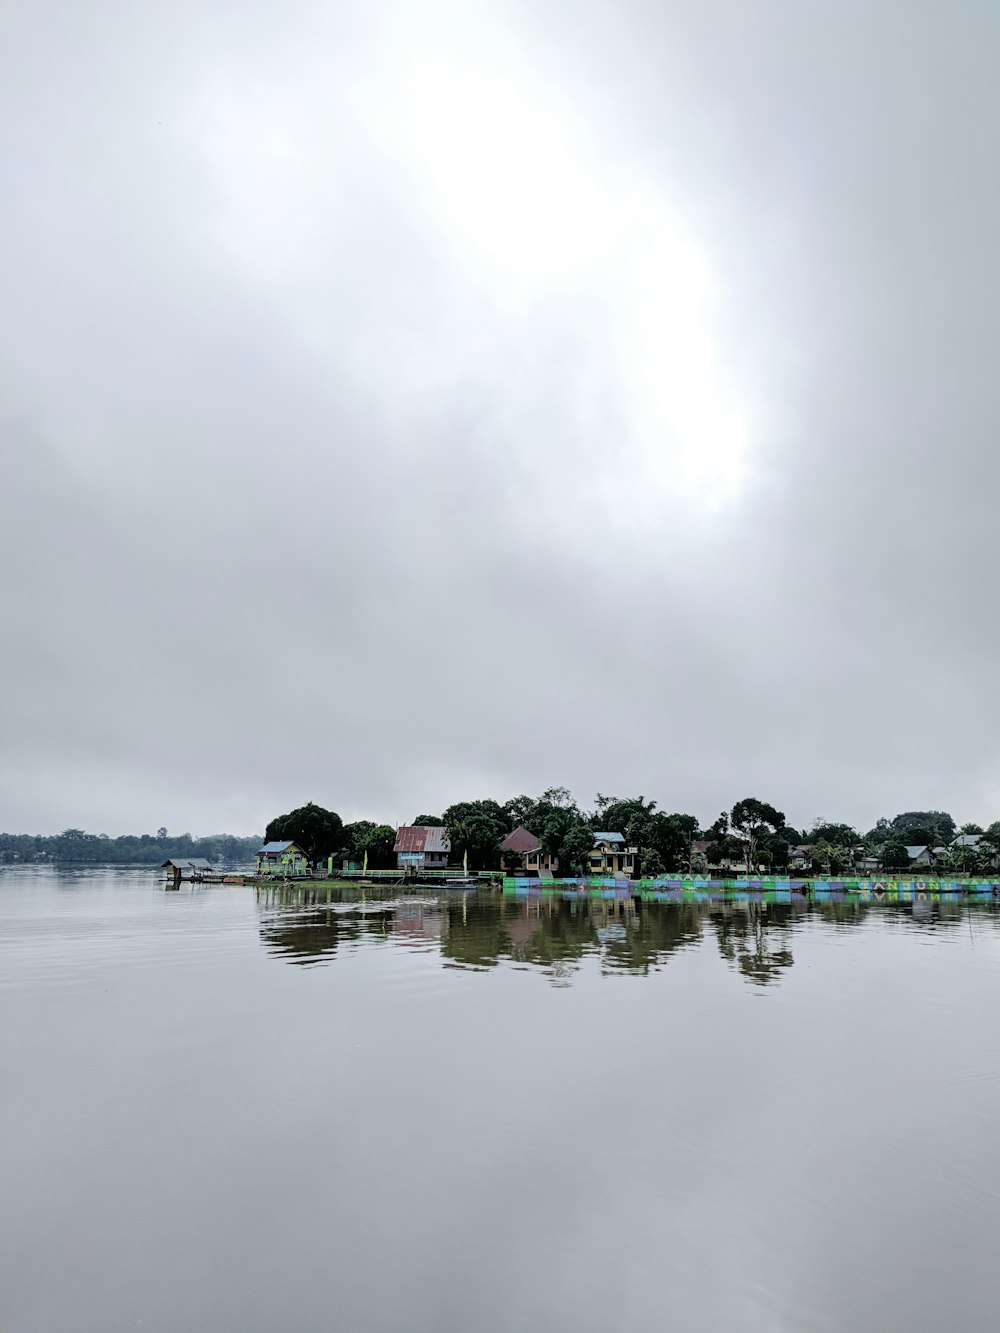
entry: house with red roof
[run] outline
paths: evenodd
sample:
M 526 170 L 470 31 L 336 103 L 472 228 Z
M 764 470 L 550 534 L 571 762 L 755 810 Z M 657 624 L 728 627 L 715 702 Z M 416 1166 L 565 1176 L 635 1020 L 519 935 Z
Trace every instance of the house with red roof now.
M 450 839 L 444 826 L 399 826 L 393 850 L 397 857 L 397 866 L 401 869 L 430 870 L 442 870 L 447 868 L 451 849 Z
M 519 871 L 528 877 L 550 878 L 558 872 L 559 859 L 541 850 L 539 839 L 525 827 L 519 826 L 500 843 L 501 861 L 501 868 L 505 874 L 514 874 Z

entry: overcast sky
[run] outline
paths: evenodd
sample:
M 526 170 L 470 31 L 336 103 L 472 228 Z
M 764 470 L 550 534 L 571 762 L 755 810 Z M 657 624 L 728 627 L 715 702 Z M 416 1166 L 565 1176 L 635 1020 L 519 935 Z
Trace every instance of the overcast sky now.
M 983 4 L 618 1 L 124 3 L 15 0 L 2 6 L 0 404 L 2 439 L 0 829 L 259 831 L 270 816 L 310 799 L 354 816 L 403 822 L 459 799 L 569 785 L 578 796 L 639 793 L 707 820 L 745 794 L 772 800 L 799 826 L 819 816 L 865 825 L 903 808 L 945 807 L 961 819 L 1000 819 L 998 239 L 1000 235 L 1000 9 Z

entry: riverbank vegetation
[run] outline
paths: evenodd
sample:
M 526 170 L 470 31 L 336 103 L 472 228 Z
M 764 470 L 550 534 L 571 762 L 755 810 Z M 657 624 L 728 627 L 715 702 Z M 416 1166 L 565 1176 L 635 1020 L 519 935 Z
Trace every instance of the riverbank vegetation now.
M 789 826 L 781 809 L 759 798 L 744 798 L 706 824 L 690 813 L 665 811 L 646 797 L 597 795 L 591 807 L 583 807 L 566 787 L 552 787 L 537 796 L 520 795 L 501 802 L 489 797 L 459 801 L 438 814 L 418 814 L 412 823 L 446 827 L 455 863 L 466 861 L 472 871 L 500 869 L 500 843 L 516 828 L 523 826 L 538 837 L 542 851 L 557 858 L 565 873 L 584 873 L 596 832 L 618 832 L 637 850 L 641 875 L 747 868 L 780 873 L 791 870 L 817 874 L 847 874 L 863 869 L 896 872 L 915 868 L 952 874 L 983 874 L 1000 866 L 1000 820 L 986 825 L 958 822 L 944 811 L 908 811 L 881 819 L 864 832 L 845 822 L 820 819 L 803 829 Z M 163 827 L 154 832 L 112 838 L 71 827 L 57 835 L 0 834 L 0 863 L 159 865 L 168 858 L 203 857 L 216 865 L 240 865 L 252 860 L 261 841 L 258 837 L 172 835 Z M 367 863 L 372 870 L 394 868 L 395 827 L 369 818 L 344 823 L 338 813 L 311 802 L 269 822 L 264 839 L 297 841 L 315 867 L 329 860 Z M 517 869 L 516 855 L 507 854 L 507 869 Z
M 803 830 L 789 825 L 781 809 L 756 797 L 743 798 L 704 826 L 694 814 L 661 810 L 654 799 L 597 794 L 592 808 L 583 808 L 566 787 L 551 787 L 538 796 L 519 795 L 503 802 L 487 797 L 456 802 L 438 815 L 420 814 L 412 823 L 446 827 L 453 859 L 474 871 L 500 868 L 500 844 L 516 827 L 528 828 L 539 840 L 541 850 L 559 861 L 564 873 L 584 873 L 598 832 L 621 832 L 627 844 L 638 849 L 640 875 L 744 868 L 780 873 L 794 869 L 813 874 L 843 874 L 860 870 L 900 871 L 914 867 L 951 873 L 983 873 L 996 868 L 1000 857 L 1000 820 L 985 827 L 969 822 L 959 827 L 952 815 L 942 811 L 909 811 L 881 819 L 863 833 L 848 823 L 819 819 Z M 338 815 L 311 802 L 269 823 L 266 837 L 296 840 L 316 866 L 329 858 L 366 863 L 372 870 L 394 867 L 394 828 L 368 819 L 344 824 Z M 516 855 L 506 854 L 507 867 L 516 869 Z

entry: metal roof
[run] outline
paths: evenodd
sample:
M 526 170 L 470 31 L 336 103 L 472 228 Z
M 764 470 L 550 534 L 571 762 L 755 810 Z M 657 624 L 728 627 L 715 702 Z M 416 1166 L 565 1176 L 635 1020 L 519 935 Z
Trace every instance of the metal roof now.
M 411 853 L 448 853 L 452 849 L 446 828 L 439 826 L 399 826 L 393 851 Z
M 181 869 L 202 870 L 213 871 L 214 867 L 206 858 L 170 858 L 162 864 L 161 868 L 173 867 Z
M 258 851 L 257 855 L 268 854 L 279 854 L 296 845 L 293 841 L 272 841 L 263 845 Z
M 977 847 L 983 835 L 979 834 L 964 834 L 955 838 L 951 845 L 959 847 Z
M 624 843 L 625 839 L 623 834 L 619 832 L 599 832 L 593 833 L 595 844 L 601 842 Z
M 500 844 L 501 850 L 525 853 L 536 851 L 540 845 L 538 837 L 523 826 L 519 826 L 508 835 Z

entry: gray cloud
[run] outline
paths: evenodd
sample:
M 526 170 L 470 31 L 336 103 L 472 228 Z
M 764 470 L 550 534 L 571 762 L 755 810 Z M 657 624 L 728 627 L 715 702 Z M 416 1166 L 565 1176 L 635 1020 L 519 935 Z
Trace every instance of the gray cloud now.
M 5 673 L 0 723 L 0 823 L 11 829 L 177 827 L 258 830 L 270 814 L 312 797 L 353 815 L 402 820 L 470 793 L 506 795 L 564 780 L 586 801 L 594 791 L 641 791 L 706 818 L 748 791 L 776 801 L 799 824 L 821 814 L 866 824 L 893 809 L 942 805 L 969 819 L 999 816 L 995 549 L 997 236 L 995 16 L 931 5 L 749 11 L 739 5 L 364 6 L 330 15 L 316 5 L 149 9 L 20 6 L 0 88 L 7 203 L 0 224 L 6 297 L 0 321 L 0 421 L 6 488 L 0 539 Z

